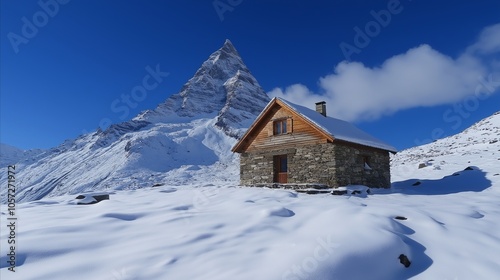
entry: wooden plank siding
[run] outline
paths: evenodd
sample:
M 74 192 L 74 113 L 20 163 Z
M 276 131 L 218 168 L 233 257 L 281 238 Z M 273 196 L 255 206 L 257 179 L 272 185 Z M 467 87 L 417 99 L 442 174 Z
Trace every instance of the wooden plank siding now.
M 294 112 L 279 106 L 275 106 L 266 117 L 262 119 L 260 127 L 257 128 L 254 135 L 249 135 L 249 141 L 250 145 L 245 148 L 246 152 L 271 150 L 276 148 L 283 149 L 292 148 L 304 145 L 312 145 L 320 143 L 325 143 L 329 140 L 312 126 L 306 122 Z M 273 121 L 278 119 L 287 119 L 287 134 L 277 135 L 273 135 Z

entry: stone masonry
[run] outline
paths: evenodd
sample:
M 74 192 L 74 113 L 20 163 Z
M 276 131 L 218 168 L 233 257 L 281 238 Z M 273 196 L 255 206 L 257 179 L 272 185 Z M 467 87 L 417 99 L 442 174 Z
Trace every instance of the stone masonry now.
M 362 148 L 340 145 L 335 145 L 335 161 L 336 171 L 335 175 L 337 183 L 337 186 L 350 185 L 365 185 L 371 187 L 375 187 L 390 188 L 390 163 L 389 152 L 380 150 Z M 371 169 L 366 169 L 363 165 L 363 157 L 368 157 L 368 164 Z
M 240 179 L 242 185 L 251 185 L 273 183 L 274 179 L 274 156 L 287 154 L 288 158 L 288 183 L 299 183 L 322 184 L 332 187 L 359 184 L 366 185 L 370 187 L 381 187 L 386 188 L 390 187 L 390 178 L 389 155 L 387 151 L 348 145 L 332 143 L 323 143 L 314 145 L 302 146 L 291 149 L 288 149 L 242 153 L 240 159 Z M 367 157 L 369 168 L 364 168 L 363 159 Z

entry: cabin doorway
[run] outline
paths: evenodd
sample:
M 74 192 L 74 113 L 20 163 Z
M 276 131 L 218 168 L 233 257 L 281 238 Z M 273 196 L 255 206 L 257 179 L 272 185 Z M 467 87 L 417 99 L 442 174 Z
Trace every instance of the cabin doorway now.
M 278 156 L 274 156 L 274 182 L 279 183 L 287 183 L 288 171 L 288 160 L 287 155 L 276 155 Z

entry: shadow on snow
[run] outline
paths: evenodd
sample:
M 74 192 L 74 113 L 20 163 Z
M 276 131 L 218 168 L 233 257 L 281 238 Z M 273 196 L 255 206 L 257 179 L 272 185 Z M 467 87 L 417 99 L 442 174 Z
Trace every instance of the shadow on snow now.
M 477 167 L 469 167 L 464 170 L 457 172 L 439 179 L 411 179 L 392 183 L 392 187 L 391 189 L 392 193 L 399 193 L 413 195 L 441 195 L 465 192 L 480 192 L 492 186 L 491 181 L 486 178 L 486 173 Z

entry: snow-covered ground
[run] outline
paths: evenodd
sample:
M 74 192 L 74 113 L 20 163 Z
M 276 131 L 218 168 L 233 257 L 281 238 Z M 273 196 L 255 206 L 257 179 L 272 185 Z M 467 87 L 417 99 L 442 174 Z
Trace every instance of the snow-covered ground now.
M 398 153 L 392 160 L 393 189 L 379 190 L 365 197 L 298 194 L 292 191 L 240 187 L 211 181 L 213 174 L 206 172 L 206 182 L 188 185 L 164 186 L 134 190 L 118 190 L 111 192 L 110 199 L 91 205 L 78 205 L 74 195 L 47 198 L 17 205 L 16 272 L 9 271 L 6 227 L 7 209 L 2 204 L 2 219 L 0 270 L 0 279 L 295 279 L 497 279 L 500 275 L 500 145 L 499 138 L 500 115 L 495 115 L 461 134 Z M 407 269 L 400 262 L 401 253 L 412 262 Z M 396 216 L 408 218 L 399 221 Z

